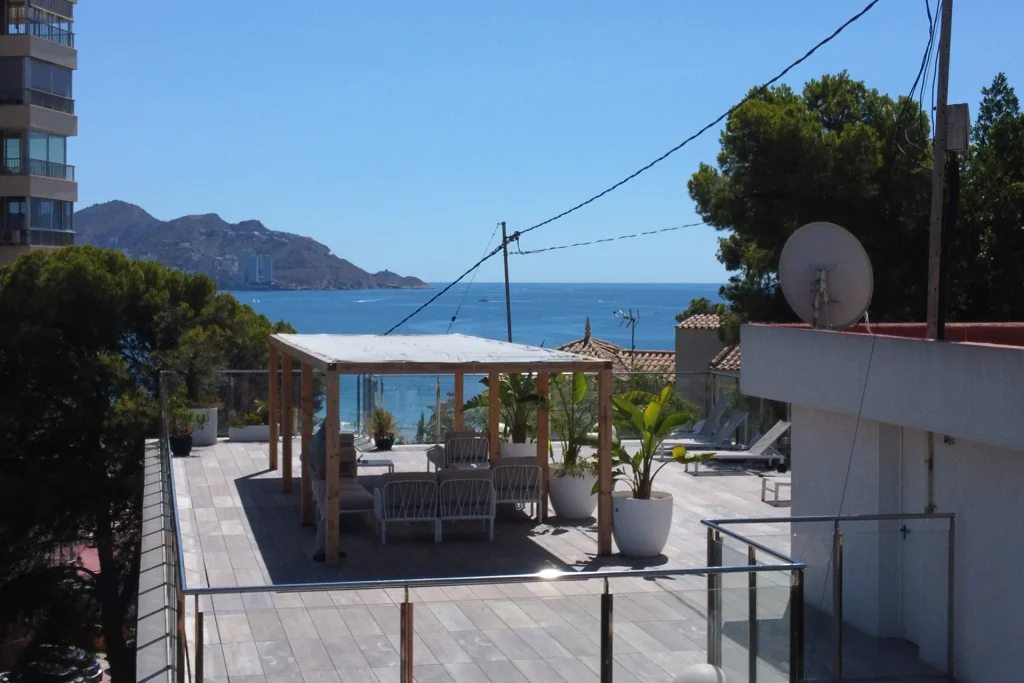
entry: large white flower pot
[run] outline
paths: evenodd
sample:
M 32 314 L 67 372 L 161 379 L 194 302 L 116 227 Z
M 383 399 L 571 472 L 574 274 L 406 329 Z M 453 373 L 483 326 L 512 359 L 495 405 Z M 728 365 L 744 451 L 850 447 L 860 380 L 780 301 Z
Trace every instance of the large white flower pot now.
M 248 425 L 241 427 L 229 427 L 229 440 L 235 442 L 269 442 L 269 425 Z
M 558 517 L 570 520 L 582 520 L 592 517 L 597 505 L 597 497 L 591 493 L 596 480 L 596 476 L 588 472 L 578 476 L 558 476 L 562 471 L 552 468 L 550 472 L 549 485 L 549 494 L 554 513 Z
M 502 443 L 500 446 L 500 457 L 536 457 L 537 451 L 537 447 L 535 443 L 514 444 L 515 443 Z
M 623 555 L 640 558 L 654 557 L 660 555 L 666 544 L 670 533 L 673 510 L 673 499 L 671 494 L 655 491 L 649 500 L 634 499 L 630 491 L 613 491 L 613 536 L 620 551 Z
M 202 429 L 194 426 L 193 435 L 193 446 L 206 446 L 213 445 L 217 443 L 218 424 L 217 419 L 217 408 L 193 408 L 192 412 L 197 415 L 204 414 L 208 416 L 208 420 L 206 424 Z

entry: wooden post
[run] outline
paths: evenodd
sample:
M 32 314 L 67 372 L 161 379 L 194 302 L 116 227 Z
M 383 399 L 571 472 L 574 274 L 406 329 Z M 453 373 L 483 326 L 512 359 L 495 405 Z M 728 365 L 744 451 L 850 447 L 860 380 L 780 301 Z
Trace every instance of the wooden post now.
M 282 374 L 281 427 L 283 447 L 282 452 L 283 463 L 282 474 L 282 493 L 291 493 L 293 489 L 292 460 L 293 450 L 293 401 L 292 358 L 283 352 L 281 356 Z
M 598 452 L 598 555 L 605 556 L 612 554 L 612 494 L 611 438 L 612 414 L 611 406 L 612 374 L 610 368 L 599 371 L 598 384 L 598 413 L 599 417 L 598 430 L 599 443 Z
M 272 344 L 269 349 L 268 398 L 269 426 L 269 470 L 278 470 L 278 388 L 277 384 L 278 364 L 278 351 Z
M 463 431 L 464 425 L 463 404 L 464 406 L 464 373 L 457 371 L 454 375 L 454 396 L 453 400 L 454 418 L 454 431 L 458 432 Z M 436 416 L 435 419 L 440 421 L 440 416 Z
M 338 565 L 340 548 L 339 527 L 340 451 L 339 413 L 340 415 L 339 375 L 337 370 L 329 369 L 327 373 L 327 389 L 325 422 L 327 455 L 326 470 L 326 497 L 324 513 L 326 521 L 325 559 L 328 566 Z
M 548 515 L 549 460 L 549 412 L 542 408 L 538 408 L 537 417 L 537 432 L 536 436 L 537 456 L 540 461 L 542 470 L 542 492 L 540 509 L 541 519 L 546 519 Z M 538 373 L 536 382 L 538 395 L 544 399 L 549 398 L 549 373 Z
M 489 438 L 490 452 L 489 456 L 492 461 L 496 459 L 500 456 L 499 414 L 500 404 L 500 374 L 491 372 L 489 376 L 488 401 L 489 401 Z
M 301 451 L 303 463 L 301 467 L 300 506 L 300 520 L 303 525 L 313 524 L 314 519 L 314 510 L 310 472 L 308 467 L 309 449 L 311 444 L 313 429 L 313 376 L 312 367 L 306 363 L 301 363 Z

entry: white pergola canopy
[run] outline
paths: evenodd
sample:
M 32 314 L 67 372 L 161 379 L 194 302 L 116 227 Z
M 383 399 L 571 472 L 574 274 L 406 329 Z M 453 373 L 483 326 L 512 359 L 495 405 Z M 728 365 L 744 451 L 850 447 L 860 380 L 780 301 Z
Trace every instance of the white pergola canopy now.
M 322 371 L 334 370 L 344 374 L 366 373 L 385 374 L 476 372 L 597 372 L 611 367 L 610 362 L 556 350 L 459 334 L 429 335 L 286 334 L 276 334 L 271 339 L 271 343 L 282 351 Z

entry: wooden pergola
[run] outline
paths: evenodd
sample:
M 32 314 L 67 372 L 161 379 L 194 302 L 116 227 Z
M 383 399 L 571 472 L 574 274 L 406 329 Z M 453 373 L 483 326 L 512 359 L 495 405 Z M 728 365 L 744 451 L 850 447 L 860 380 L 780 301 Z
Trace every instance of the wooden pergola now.
M 326 564 L 333 565 L 339 561 L 339 490 L 343 464 L 345 476 L 356 476 L 356 462 L 341 463 L 340 432 L 340 374 L 406 375 L 429 374 L 454 375 L 454 430 L 463 429 L 464 374 L 489 374 L 489 427 L 491 460 L 499 457 L 499 411 L 498 388 L 501 373 L 535 373 L 539 393 L 548 396 L 550 374 L 580 372 L 598 375 L 599 422 L 598 427 L 598 555 L 611 554 L 612 476 L 611 464 L 612 412 L 612 362 L 555 350 L 461 335 L 389 335 L 275 334 L 270 339 L 269 353 L 270 469 L 277 470 L 279 435 L 283 446 L 282 491 L 292 492 L 292 374 L 294 361 L 301 365 L 301 452 L 307 454 L 313 431 L 313 370 L 326 374 L 326 427 L 327 449 L 326 476 Z M 538 411 L 536 451 L 543 473 L 543 508 L 547 509 L 549 418 L 547 411 Z M 302 525 L 314 523 L 312 484 L 307 468 L 302 467 L 300 513 Z M 282 379 L 280 397 L 276 379 L 280 370 Z

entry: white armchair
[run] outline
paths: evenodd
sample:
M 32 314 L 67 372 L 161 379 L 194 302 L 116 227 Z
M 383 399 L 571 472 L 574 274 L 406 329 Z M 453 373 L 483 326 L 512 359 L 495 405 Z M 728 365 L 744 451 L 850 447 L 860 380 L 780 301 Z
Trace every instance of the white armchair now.
M 543 522 L 542 489 L 543 470 L 538 458 L 530 456 L 522 457 L 505 457 L 494 460 L 492 470 L 497 503 L 510 503 L 524 506 L 528 504 L 535 506 L 539 522 Z
M 442 537 L 442 522 L 449 521 L 482 520 L 489 533 L 489 539 L 493 541 L 494 535 L 494 522 L 496 511 L 495 492 L 493 480 L 493 472 L 489 469 L 475 468 L 473 469 L 451 469 L 443 470 L 438 473 L 439 491 L 439 501 L 435 535 L 435 540 L 440 541 Z
M 381 485 L 373 491 L 374 513 L 378 525 L 382 545 L 386 543 L 386 531 L 388 522 L 420 522 L 429 523 L 434 526 L 435 542 L 440 540 L 437 532 L 438 524 L 438 490 L 437 475 L 429 473 L 415 473 L 400 472 L 381 475 Z

